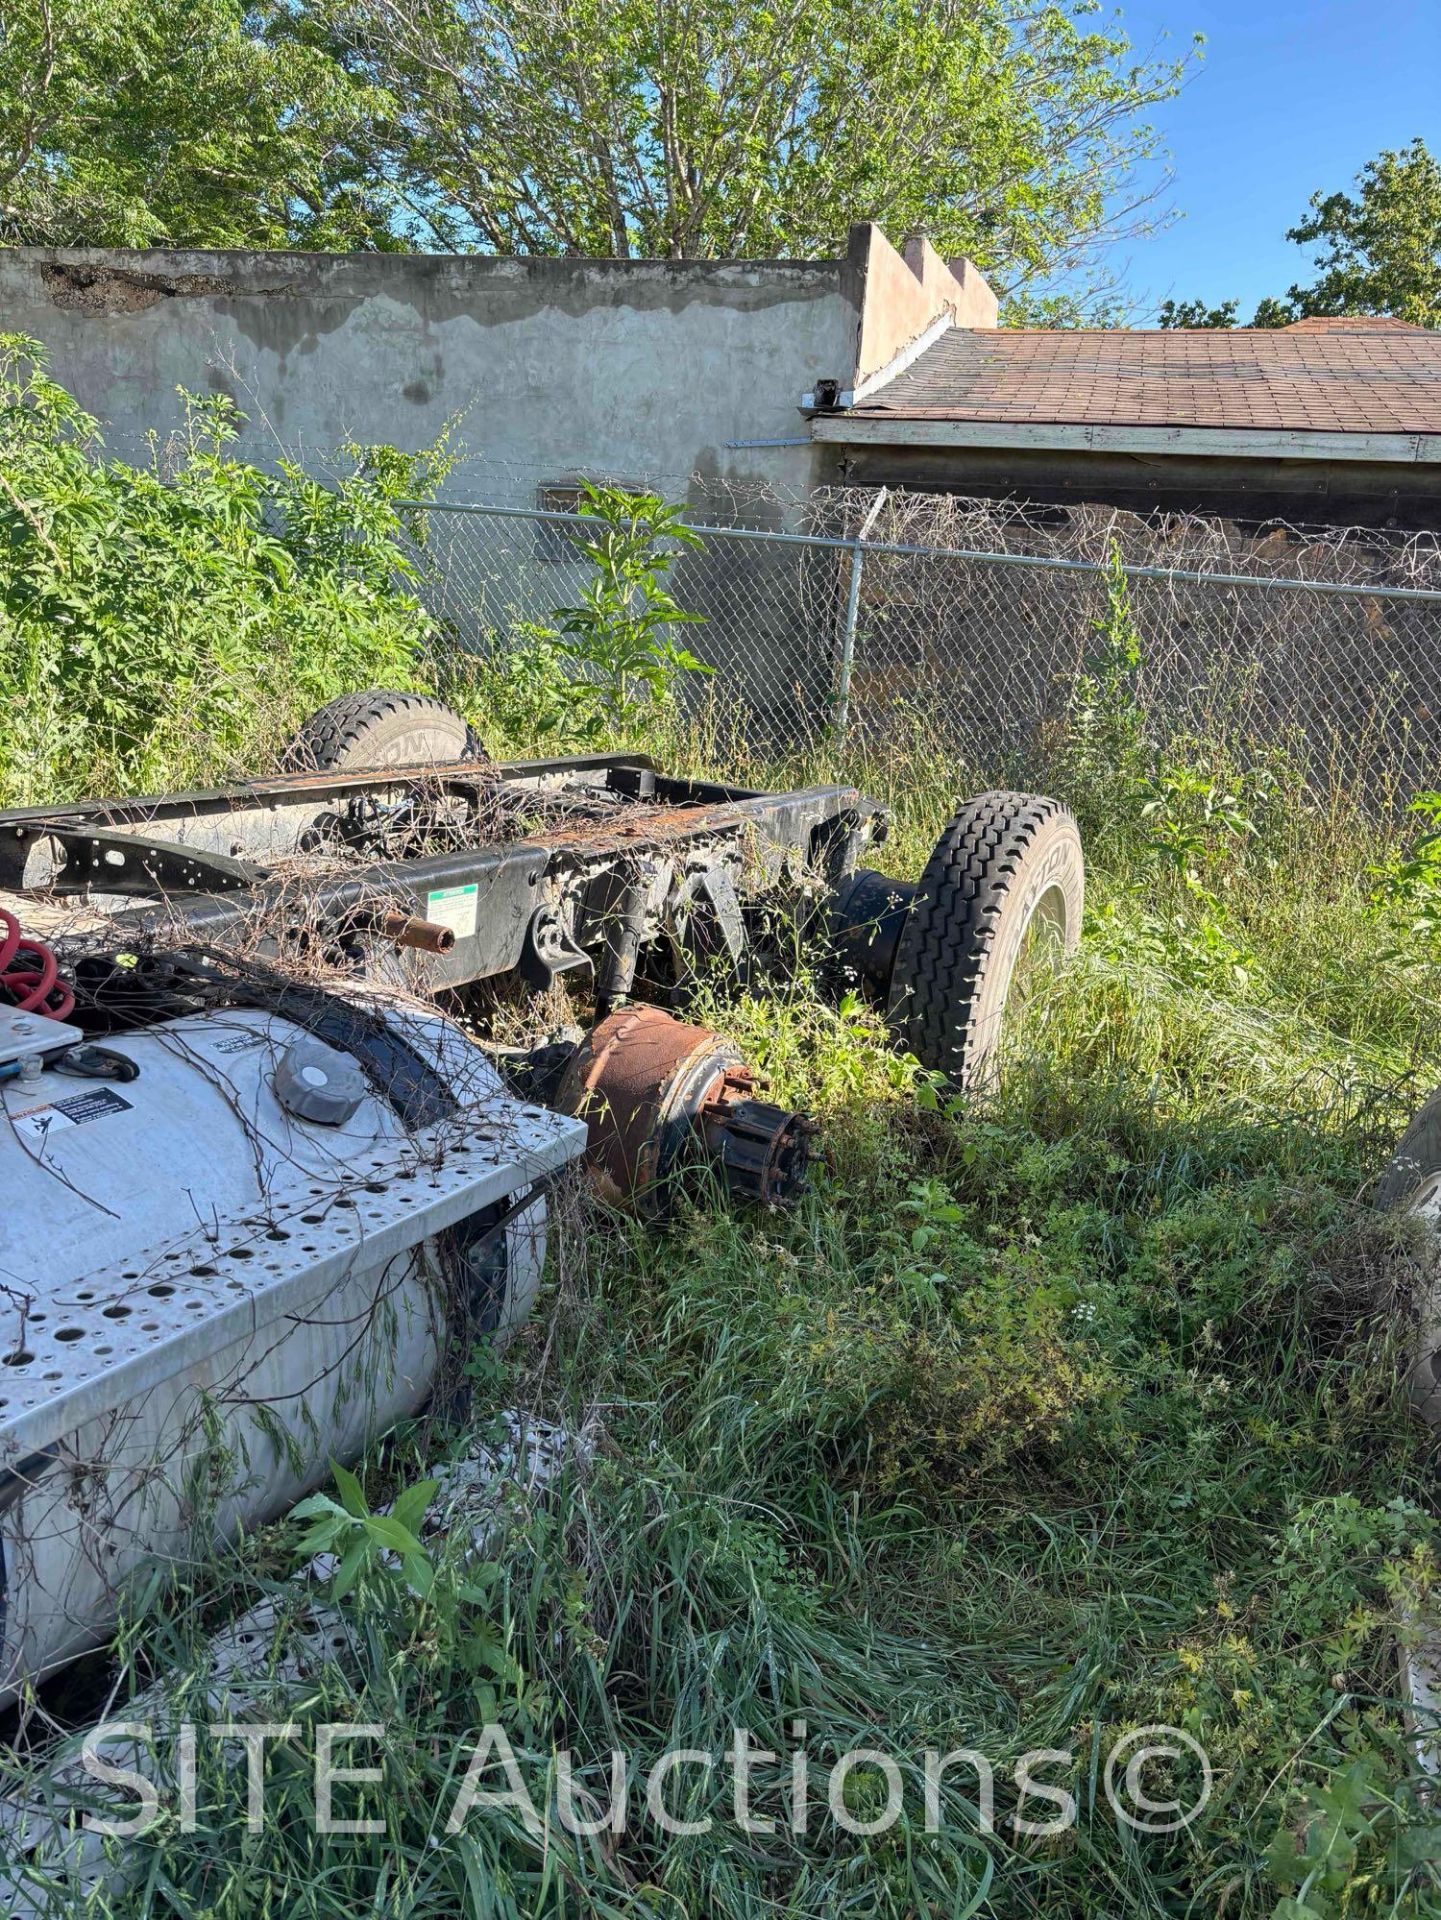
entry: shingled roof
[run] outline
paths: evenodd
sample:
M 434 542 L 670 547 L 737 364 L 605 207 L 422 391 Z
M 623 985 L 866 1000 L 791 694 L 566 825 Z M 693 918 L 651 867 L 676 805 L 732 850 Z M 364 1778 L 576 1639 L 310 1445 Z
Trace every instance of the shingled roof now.
M 1034 425 L 1136 426 L 1441 435 L 1441 333 L 1390 319 L 1305 320 L 1283 329 L 1121 331 L 1099 330 L 949 329 L 903 371 L 852 409 L 851 417 Z

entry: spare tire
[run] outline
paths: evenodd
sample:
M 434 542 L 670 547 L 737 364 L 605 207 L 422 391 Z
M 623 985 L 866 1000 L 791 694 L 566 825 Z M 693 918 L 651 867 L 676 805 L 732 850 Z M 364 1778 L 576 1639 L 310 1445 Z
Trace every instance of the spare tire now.
M 924 870 L 901 933 L 890 986 L 888 1018 L 895 1035 L 924 1066 L 942 1072 L 957 1089 L 985 1087 L 994 1075 L 1003 1016 L 1014 982 L 1040 944 L 1059 955 L 1072 951 L 1079 942 L 1084 900 L 1084 860 L 1079 832 L 1070 810 L 1053 798 L 991 791 L 963 804 L 940 836 Z
M 282 763 L 288 770 L 359 770 L 397 766 L 438 766 L 487 757 L 481 744 L 462 717 L 433 696 L 417 693 L 375 689 L 342 696 L 326 704 L 307 720 L 286 748 Z
M 1441 1236 L 1441 1089 L 1420 1108 L 1403 1137 L 1377 1189 L 1376 1204 L 1383 1209 L 1403 1210 L 1418 1215 L 1433 1235 Z M 1415 1303 L 1416 1331 L 1407 1385 L 1413 1405 L 1429 1424 L 1441 1428 L 1441 1275 L 1437 1275 Z

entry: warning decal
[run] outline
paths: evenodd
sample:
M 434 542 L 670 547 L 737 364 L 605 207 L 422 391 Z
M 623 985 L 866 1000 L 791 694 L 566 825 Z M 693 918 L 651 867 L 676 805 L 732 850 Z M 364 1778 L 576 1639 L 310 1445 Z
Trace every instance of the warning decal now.
M 453 931 L 458 938 L 472 937 L 476 932 L 478 916 L 478 883 L 463 885 L 432 891 L 427 894 L 426 918 Z
M 109 1087 L 99 1087 L 74 1094 L 55 1102 L 13 1114 L 11 1120 L 16 1131 L 42 1143 L 53 1133 L 71 1127 L 80 1126 L 114 1113 L 133 1110 L 133 1104 Z

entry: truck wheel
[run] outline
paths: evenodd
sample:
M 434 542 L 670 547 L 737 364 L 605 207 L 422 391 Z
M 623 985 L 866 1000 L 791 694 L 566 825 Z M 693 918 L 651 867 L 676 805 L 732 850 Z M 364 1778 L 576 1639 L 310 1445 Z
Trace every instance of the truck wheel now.
M 375 689 L 341 696 L 325 705 L 306 721 L 285 750 L 282 764 L 289 770 L 357 770 L 390 766 L 441 765 L 489 757 L 465 720 L 437 699 L 425 694 Z
M 1078 829 L 1070 810 L 1052 798 L 992 791 L 963 804 L 940 836 L 925 868 L 901 932 L 890 989 L 888 1019 L 898 1038 L 925 1067 L 941 1071 L 959 1090 L 984 1087 L 994 1074 L 1003 1016 L 1014 981 L 1048 948 L 1057 956 L 1072 951 L 1079 941 L 1084 897 L 1084 861 Z
M 1441 1090 L 1436 1091 L 1419 1110 L 1406 1132 L 1377 1188 L 1376 1203 L 1379 1208 L 1404 1210 L 1420 1216 L 1433 1235 L 1441 1235 Z M 1441 1427 L 1441 1275 L 1435 1275 L 1417 1303 L 1414 1360 L 1408 1379 L 1409 1396 L 1418 1412 L 1432 1427 Z

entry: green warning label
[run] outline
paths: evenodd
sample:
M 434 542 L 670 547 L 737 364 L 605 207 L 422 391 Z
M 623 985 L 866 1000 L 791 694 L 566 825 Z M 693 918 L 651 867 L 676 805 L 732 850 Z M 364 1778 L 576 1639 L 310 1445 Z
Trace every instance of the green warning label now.
M 472 936 L 476 933 L 478 912 L 478 883 L 430 891 L 426 897 L 426 918 L 453 931 L 458 939 Z

